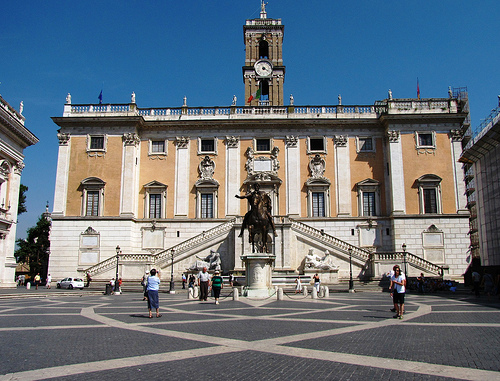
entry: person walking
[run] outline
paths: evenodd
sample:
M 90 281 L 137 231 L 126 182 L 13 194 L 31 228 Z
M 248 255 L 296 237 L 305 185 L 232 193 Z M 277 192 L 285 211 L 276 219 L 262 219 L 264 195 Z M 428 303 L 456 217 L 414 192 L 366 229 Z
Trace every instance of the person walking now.
M 476 298 L 480 296 L 480 290 L 479 292 L 481 277 L 481 276 L 476 270 L 472 272 L 473 288 Z
M 315 288 L 317 293 L 319 294 L 320 288 L 320 278 L 317 272 L 313 277 L 313 281 L 314 285 Z
M 50 274 L 48 274 L 46 280 L 46 288 L 49 289 L 51 288 L 51 282 L 52 278 Z
M 185 289 L 187 279 L 185 273 L 183 273 L 182 276 L 182 289 Z
M 34 278 L 36 289 L 37 291 L 41 280 L 40 274 L 38 272 L 37 274 Z
M 391 278 L 390 288 L 391 292 L 391 296 L 393 300 L 396 310 L 396 315 L 392 316 L 395 318 L 403 319 L 404 309 L 404 299 L 406 288 L 406 280 L 405 275 L 401 273 L 401 270 L 397 264 L 394 268 L 394 274 Z
M 216 270 L 214 274 L 214 277 L 212 277 L 211 281 L 213 293 L 215 300 L 215 304 L 219 304 L 219 299 L 221 291 L 223 287 L 223 279 L 220 275 L 220 271 Z
M 90 273 L 87 272 L 86 277 L 86 286 L 84 286 L 88 288 L 90 285 L 90 283 L 92 280 Z
M 147 280 L 147 294 L 149 317 L 150 319 L 153 318 L 152 311 L 154 308 L 156 311 L 156 317 L 159 318 L 162 316 L 159 311 L 159 298 L 158 294 L 160 282 L 156 269 L 152 269 L 150 272 L 150 275 Z
M 199 272 L 198 277 L 198 285 L 200 288 L 200 294 L 199 299 L 205 301 L 207 301 L 208 295 L 208 291 L 210 279 L 210 275 L 207 271 L 207 267 L 203 267 L 202 271 Z

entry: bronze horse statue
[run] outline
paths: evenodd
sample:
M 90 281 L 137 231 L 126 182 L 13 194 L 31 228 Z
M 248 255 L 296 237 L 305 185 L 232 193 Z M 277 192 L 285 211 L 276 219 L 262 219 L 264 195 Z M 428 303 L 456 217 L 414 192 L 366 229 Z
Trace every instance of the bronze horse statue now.
M 261 191 L 258 183 L 254 185 L 254 191 L 242 196 L 236 195 L 235 197 L 242 199 L 245 198 L 249 200 L 250 206 L 250 210 L 245 215 L 239 237 L 242 237 L 245 226 L 248 230 L 249 234 L 249 241 L 252 245 L 252 251 L 262 253 L 269 253 L 271 250 L 272 237 L 268 234 L 271 229 L 276 237 L 276 233 L 274 223 L 271 214 L 271 199 L 265 192 Z

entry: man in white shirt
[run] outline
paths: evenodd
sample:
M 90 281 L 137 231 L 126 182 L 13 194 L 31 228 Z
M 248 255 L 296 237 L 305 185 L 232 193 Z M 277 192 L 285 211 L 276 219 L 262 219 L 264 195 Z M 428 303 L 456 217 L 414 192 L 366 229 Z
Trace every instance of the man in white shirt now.
M 405 275 L 401 273 L 401 269 L 396 265 L 394 268 L 394 274 L 391 278 L 390 291 L 391 289 L 391 296 L 393 297 L 393 301 L 396 308 L 396 315 L 392 317 L 396 318 L 403 319 L 404 309 L 404 300 L 406 284 L 406 280 Z
M 207 301 L 208 295 L 208 291 L 210 279 L 210 275 L 207 271 L 207 267 L 203 267 L 202 271 L 199 272 L 198 277 L 198 285 L 200 288 L 200 292 L 199 299 L 202 300 Z

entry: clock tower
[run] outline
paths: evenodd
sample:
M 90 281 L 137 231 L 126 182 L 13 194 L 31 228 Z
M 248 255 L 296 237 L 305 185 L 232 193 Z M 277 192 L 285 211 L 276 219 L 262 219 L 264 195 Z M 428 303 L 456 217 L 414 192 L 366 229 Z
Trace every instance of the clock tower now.
M 244 41 L 246 49 L 245 66 L 242 68 L 245 87 L 245 99 L 246 105 L 253 106 L 263 105 L 280 106 L 284 105 L 283 94 L 283 88 L 285 72 L 285 66 L 283 66 L 282 49 L 284 31 L 284 27 L 281 23 L 281 19 L 273 19 L 267 18 L 266 3 L 262 0 L 261 7 L 260 18 L 247 20 L 244 26 Z

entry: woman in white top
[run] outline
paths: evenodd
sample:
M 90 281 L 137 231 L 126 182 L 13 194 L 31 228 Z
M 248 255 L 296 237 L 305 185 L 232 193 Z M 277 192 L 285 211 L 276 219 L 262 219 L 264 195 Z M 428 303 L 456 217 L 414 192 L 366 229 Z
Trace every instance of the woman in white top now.
M 393 297 L 393 301 L 396 309 L 396 315 L 392 316 L 395 318 L 403 319 L 404 309 L 404 300 L 406 284 L 406 280 L 405 275 L 401 273 L 399 266 L 394 266 L 394 274 L 391 278 L 390 288 L 391 292 L 391 296 Z
M 296 278 L 295 283 L 296 283 L 295 294 L 302 292 L 302 285 L 300 277 L 300 275 Z

